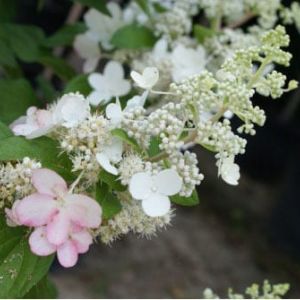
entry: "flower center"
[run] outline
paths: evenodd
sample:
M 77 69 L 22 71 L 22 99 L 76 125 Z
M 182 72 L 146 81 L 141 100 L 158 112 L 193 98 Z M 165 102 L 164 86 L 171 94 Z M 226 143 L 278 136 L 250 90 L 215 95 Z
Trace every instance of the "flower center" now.
M 152 192 L 155 193 L 157 192 L 157 187 L 156 186 L 152 186 L 151 189 Z

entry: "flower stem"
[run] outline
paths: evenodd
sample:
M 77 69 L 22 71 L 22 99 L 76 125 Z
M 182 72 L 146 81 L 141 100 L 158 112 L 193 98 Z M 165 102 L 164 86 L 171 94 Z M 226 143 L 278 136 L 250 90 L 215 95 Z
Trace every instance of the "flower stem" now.
M 72 194 L 75 188 L 78 184 L 82 177 L 84 172 L 84 169 L 79 175 L 75 181 L 74 181 L 70 187 L 69 192 L 67 193 Z
M 259 79 L 262 75 L 266 67 L 270 62 L 268 58 L 265 58 L 262 62 L 260 66 L 256 72 L 253 76 L 251 80 L 248 82 L 247 87 L 249 89 L 251 89 L 253 86 Z
M 177 96 L 177 94 L 169 92 L 158 91 L 154 90 L 150 90 L 150 92 L 154 94 L 169 95 Z
M 257 15 L 253 14 L 255 13 L 249 12 L 247 13 L 240 19 L 232 23 L 225 27 L 227 28 L 234 29 L 239 27 L 243 25 L 252 19 Z
M 216 32 L 219 32 L 221 29 L 222 25 L 223 9 L 222 4 L 222 0 L 220 0 L 217 6 L 217 12 L 216 17 L 212 20 L 211 25 L 212 30 Z

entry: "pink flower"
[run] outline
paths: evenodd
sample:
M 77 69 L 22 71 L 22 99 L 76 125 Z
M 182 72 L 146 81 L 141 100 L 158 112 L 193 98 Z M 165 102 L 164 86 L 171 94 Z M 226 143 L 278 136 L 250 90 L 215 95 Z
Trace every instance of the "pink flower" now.
M 30 107 L 27 111 L 26 115 L 19 118 L 10 125 L 10 129 L 11 128 L 15 135 L 25 136 L 26 138 L 31 139 L 39 137 L 44 135 L 51 131 L 54 126 L 52 113 L 50 111 L 38 109 L 35 107 Z
M 87 243 L 89 233 L 86 229 L 93 228 L 98 228 L 101 223 L 101 219 L 102 211 L 100 206 L 96 201 L 89 197 L 81 194 L 72 194 L 72 191 L 68 191 L 67 185 L 63 178 L 56 173 L 48 169 L 38 169 L 33 171 L 32 176 L 32 183 L 37 190 L 37 192 L 20 200 L 13 206 L 12 210 L 7 212 L 8 215 L 15 223 L 32 227 L 36 227 L 30 238 L 32 251 L 38 255 L 49 255 L 44 253 L 49 253 L 49 249 L 52 249 L 52 253 L 57 250 L 60 258 L 65 252 L 73 255 L 72 263 L 79 254 L 87 251 L 89 243 Z M 43 250 L 39 251 L 40 243 L 34 244 L 38 241 L 43 241 L 45 246 L 47 241 L 48 248 L 42 247 Z M 82 237 L 84 241 L 81 248 L 80 242 L 75 242 Z M 37 235 L 43 233 L 43 239 L 39 240 Z M 65 262 L 63 265 L 68 265 L 63 258 L 59 259 Z
M 70 231 L 67 239 L 64 243 L 59 246 L 56 246 L 50 243 L 47 238 L 47 230 L 46 226 L 37 227 L 30 236 L 29 240 L 29 244 L 32 252 L 40 256 L 46 256 L 57 252 L 58 260 L 62 266 L 67 267 L 73 267 L 77 263 L 78 259 L 78 254 L 86 253 L 92 243 L 92 237 L 88 230 L 84 229 L 79 226 L 73 225 Z

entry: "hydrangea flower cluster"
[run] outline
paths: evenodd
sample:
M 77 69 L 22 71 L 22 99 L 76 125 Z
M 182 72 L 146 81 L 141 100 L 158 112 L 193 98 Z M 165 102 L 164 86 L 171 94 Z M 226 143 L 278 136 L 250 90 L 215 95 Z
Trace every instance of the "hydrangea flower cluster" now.
M 266 120 L 265 112 L 251 101 L 256 93 L 275 99 L 298 86 L 294 80 L 286 84 L 287 76 L 274 69 L 276 65 L 288 66 L 292 55 L 283 49 L 289 45 L 289 38 L 281 24 L 272 30 L 267 30 L 274 22 L 273 18 L 281 8 L 280 1 L 270 1 L 269 7 L 255 0 L 234 1 L 170 0 L 161 1 L 151 0 L 146 14 L 136 2 L 130 2 L 123 10 L 115 3 L 109 2 L 107 6 L 110 16 L 92 9 L 83 16 L 88 30 L 75 38 L 74 47 L 84 60 L 84 68 L 91 91 L 84 95 L 78 92 L 65 94 L 45 109 L 30 107 L 25 115 L 13 122 L 10 127 L 14 134 L 32 140 L 46 135 L 57 141 L 60 152 L 64 153 L 72 166 L 71 172 L 77 179 L 68 189 L 66 181 L 58 174 L 35 161 L 26 158 L 21 162 L 7 162 L 0 165 L 0 205 L 5 209 L 9 226 L 23 225 L 32 229 L 29 240 L 30 248 L 36 255 L 45 256 L 57 252 L 60 263 L 67 268 L 76 264 L 79 254 L 86 252 L 95 238 L 108 243 L 131 231 L 148 237 L 170 223 L 174 210 L 172 203 L 190 206 L 198 203 L 196 189 L 204 179 L 196 155 L 190 150 L 191 146 L 197 144 L 214 153 L 216 160 L 216 173 L 227 183 L 234 186 L 239 183 L 240 169 L 236 162 L 236 156 L 246 152 L 247 134 L 254 135 L 256 125 L 263 126 Z M 153 45 L 151 49 L 118 50 L 113 37 L 122 30 L 134 27 L 147 31 L 152 30 Z M 235 28 L 239 19 L 259 16 L 259 26 L 243 31 Z M 193 17 L 202 12 L 205 14 L 212 28 L 195 27 L 192 31 Z M 235 131 L 231 125 L 232 117 L 240 119 L 241 125 Z M 290 10 L 298 10 L 293 5 Z
M 280 299 L 284 298 L 289 290 L 290 285 L 286 283 L 280 284 L 270 284 L 268 280 L 264 280 L 263 284 L 261 286 L 255 283 L 245 289 L 244 293 L 238 293 L 234 292 L 232 288 L 228 289 L 228 296 L 227 294 L 228 299 Z M 220 297 L 216 294 L 209 288 L 206 288 L 203 293 L 203 299 L 220 299 Z
M 68 190 L 67 185 L 63 178 L 54 172 L 48 169 L 37 169 L 32 172 L 31 180 L 36 192 L 20 200 L 15 201 L 11 209 L 5 209 L 10 223 L 17 225 L 23 225 L 34 228 L 29 238 L 29 244 L 33 253 L 42 256 L 46 256 L 51 254 L 57 252 L 59 262 L 65 267 L 71 267 L 75 265 L 78 259 L 78 254 L 87 252 L 92 241 L 92 236 L 89 231 L 90 228 L 98 228 L 101 223 L 101 207 L 96 201 L 84 195 L 78 194 L 73 194 L 74 185 Z

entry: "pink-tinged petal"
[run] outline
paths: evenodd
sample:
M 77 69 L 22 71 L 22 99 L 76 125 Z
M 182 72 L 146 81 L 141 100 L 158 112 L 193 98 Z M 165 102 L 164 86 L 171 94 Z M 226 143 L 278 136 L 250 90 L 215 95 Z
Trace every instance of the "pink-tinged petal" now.
M 38 126 L 34 125 L 26 124 L 18 124 L 20 125 L 16 125 L 11 128 L 13 132 L 16 136 L 27 136 L 34 132 L 34 131 L 38 129 Z
M 28 226 L 33 227 L 41 226 L 47 224 L 56 213 L 57 213 L 56 202 L 52 197 L 44 194 L 36 193 L 24 198 L 20 201 L 15 209 L 15 214 L 20 224 Z
M 53 121 L 52 112 L 45 110 L 38 110 L 36 113 L 36 119 L 39 126 L 40 127 L 47 127 L 53 123 Z
M 154 184 L 158 191 L 162 194 L 168 196 L 174 195 L 178 193 L 181 190 L 182 186 L 182 179 L 175 170 L 171 169 L 165 169 L 153 177 L 154 179 Z
M 67 192 L 67 185 L 63 178 L 53 171 L 49 169 L 37 169 L 32 172 L 32 182 L 34 186 L 38 191 L 40 193 L 48 195 L 55 197 L 59 194 L 63 194 Z
M 9 127 L 12 131 L 13 129 L 16 125 L 26 124 L 27 118 L 27 116 L 22 116 L 20 117 L 11 123 L 9 126 Z
M 151 217 L 158 217 L 163 216 L 169 212 L 171 207 L 171 205 L 170 201 L 168 197 L 160 194 L 156 194 L 154 193 L 146 199 L 142 201 L 142 207 L 146 215 L 150 216 Z
M 21 201 L 22 200 L 16 200 L 13 204 L 12 208 L 11 209 L 5 208 L 6 217 L 6 221 L 7 225 L 11 227 L 15 227 L 21 224 L 16 213 L 16 209 L 18 205 Z
M 61 245 L 67 241 L 70 231 L 71 227 L 70 220 L 67 215 L 64 211 L 60 211 L 52 220 L 47 226 L 47 238 L 49 242 L 57 246 Z
M 99 204 L 93 199 L 87 196 L 79 194 L 69 194 L 63 199 L 66 201 L 66 205 L 67 213 L 71 220 L 76 224 L 83 227 L 93 228 L 97 228 L 101 225 L 102 210 Z
M 140 172 L 133 175 L 130 181 L 129 188 L 129 190 L 132 196 L 137 200 L 141 200 L 145 199 L 150 195 L 152 187 L 153 187 L 153 182 L 152 178 L 150 174 L 144 172 Z
M 47 239 L 46 234 L 46 228 L 47 227 L 43 226 L 35 229 L 32 233 L 29 238 L 29 243 L 31 251 L 35 254 L 41 256 L 47 256 L 55 252 L 56 250 L 56 246 L 52 245 Z
M 67 267 L 72 267 L 77 263 L 78 259 L 78 253 L 76 247 L 72 241 L 71 240 L 67 240 L 66 242 L 57 249 L 57 255 L 59 263 L 64 267 L 69 268 Z
M 86 253 L 88 250 L 93 241 L 93 239 L 90 233 L 86 230 L 81 230 L 81 231 L 74 233 L 72 233 L 72 240 L 76 248 L 78 253 Z

